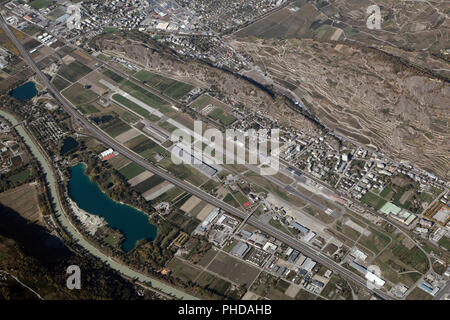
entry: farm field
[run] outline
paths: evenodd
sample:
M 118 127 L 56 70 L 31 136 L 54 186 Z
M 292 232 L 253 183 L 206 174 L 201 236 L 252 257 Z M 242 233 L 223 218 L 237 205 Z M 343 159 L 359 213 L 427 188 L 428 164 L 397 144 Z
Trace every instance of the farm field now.
M 359 241 L 359 243 L 360 243 L 370 250 L 375 253 L 378 253 L 390 243 L 391 239 L 385 234 L 373 228 L 369 227 L 368 230 L 372 233 L 368 236 L 362 235 Z
M 432 296 L 421 289 L 417 287 L 406 297 L 406 300 L 432 300 L 433 297 Z
M 81 84 L 77 83 L 76 83 L 64 90 L 62 93 L 72 104 L 76 105 L 76 106 L 93 102 L 98 99 L 99 96 L 91 90 L 89 89 L 84 88 Z
M 32 7 L 35 9 L 41 9 L 46 8 L 51 5 L 51 1 L 47 0 L 35 0 L 31 2 L 30 5 Z
M 107 76 L 109 78 L 115 82 L 115 83 L 120 84 L 125 80 L 123 77 L 112 71 L 108 69 L 107 68 L 104 72 L 103 70 L 103 75 Z
M 258 275 L 258 269 L 247 264 L 243 262 L 226 254 L 221 252 L 216 257 L 209 266 L 207 269 L 222 276 L 227 279 L 229 279 L 234 282 L 238 283 L 243 286 L 249 286 Z
M 3 205 L 12 209 L 18 213 L 23 217 L 28 220 L 39 224 L 44 225 L 43 218 L 41 214 L 38 198 L 38 191 L 37 186 L 32 185 L 28 184 L 25 184 L 16 188 L 0 193 L 0 203 Z
M 166 88 L 163 92 L 165 94 L 170 97 L 174 99 L 180 99 L 194 88 L 192 85 L 181 82 L 174 82 Z
M 142 70 L 133 75 L 135 78 L 159 90 L 164 94 L 174 99 L 180 99 L 194 88 L 192 85 L 172 79 L 168 78 L 146 70 Z
M 134 186 L 135 190 L 139 192 L 139 193 L 143 193 L 147 191 L 165 181 L 164 179 L 156 175 L 154 175 L 149 178 L 145 180 Z
M 83 114 L 87 114 L 85 115 L 101 112 L 92 104 L 88 104 L 86 105 L 82 105 L 78 106 L 78 108 Z
M 120 119 L 117 118 L 110 121 L 105 124 L 101 125 L 101 128 L 110 135 L 110 136 L 115 137 L 131 129 L 131 127 Z
M 53 83 L 58 90 L 61 91 L 66 88 L 70 85 L 70 82 L 69 82 L 57 75 L 56 75 L 52 83 Z
M 380 210 L 387 201 L 385 199 L 381 198 L 375 194 L 369 191 L 361 198 L 361 202 L 362 202 L 375 209 L 376 210 Z
M 227 126 L 233 123 L 236 119 L 235 117 L 226 113 L 221 109 L 219 108 L 215 108 L 213 111 L 208 114 L 208 116 L 215 120 L 219 121 L 221 123 L 226 126 Z
M 76 82 L 77 81 L 88 74 L 93 71 L 92 69 L 88 67 L 77 61 L 74 61 L 69 64 L 64 66 L 58 71 L 58 75 L 59 75 L 68 80 L 72 82 Z
M 133 178 L 139 174 L 145 171 L 145 169 L 133 162 L 131 162 L 131 163 L 120 169 L 119 172 L 126 180 Z

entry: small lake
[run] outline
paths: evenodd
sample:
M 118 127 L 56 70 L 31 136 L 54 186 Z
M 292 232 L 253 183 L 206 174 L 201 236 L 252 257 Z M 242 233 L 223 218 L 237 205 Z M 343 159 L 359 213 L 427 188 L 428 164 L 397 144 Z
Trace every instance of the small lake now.
M 30 81 L 22 85 L 11 91 L 10 95 L 15 98 L 22 101 L 27 101 L 31 99 L 35 96 L 36 96 L 38 92 L 37 90 L 34 82 Z
M 135 248 L 137 241 L 144 239 L 151 241 L 156 237 L 157 228 L 149 222 L 148 215 L 130 206 L 118 203 L 112 200 L 104 193 L 100 189 L 84 172 L 85 166 L 81 163 L 70 168 L 71 174 L 71 178 L 69 182 L 69 195 L 77 204 L 81 209 L 104 218 L 110 227 L 118 230 L 123 234 L 125 238 L 121 245 L 124 251 L 129 251 Z

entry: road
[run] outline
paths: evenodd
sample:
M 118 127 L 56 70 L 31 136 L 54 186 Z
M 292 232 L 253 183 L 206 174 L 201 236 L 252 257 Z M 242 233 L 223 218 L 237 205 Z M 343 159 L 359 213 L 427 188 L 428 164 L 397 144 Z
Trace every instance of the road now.
M 443 288 L 435 295 L 433 299 L 436 300 L 441 300 L 442 297 L 447 293 L 449 293 L 450 295 L 450 282 L 447 282 L 447 283 L 444 288 Z
M 241 219 L 247 219 L 247 214 L 201 190 L 194 186 L 173 176 L 166 171 L 151 164 L 132 151 L 123 146 L 87 120 L 74 108 L 70 104 L 53 85 L 37 66 L 30 56 L 28 52 L 17 39 L 4 20 L 0 15 L 0 25 L 7 35 L 18 49 L 25 61 L 31 66 L 47 88 L 73 118 L 77 120 L 98 140 L 147 170 L 163 178 L 183 190 Z M 253 226 L 300 251 L 316 261 L 350 279 L 362 286 L 367 288 L 367 283 L 365 279 L 353 273 L 329 258 L 317 253 L 310 247 L 296 239 L 284 234 L 283 232 L 252 217 L 248 220 L 248 224 Z M 367 289 L 384 299 L 391 299 L 393 298 L 379 290 L 373 290 Z

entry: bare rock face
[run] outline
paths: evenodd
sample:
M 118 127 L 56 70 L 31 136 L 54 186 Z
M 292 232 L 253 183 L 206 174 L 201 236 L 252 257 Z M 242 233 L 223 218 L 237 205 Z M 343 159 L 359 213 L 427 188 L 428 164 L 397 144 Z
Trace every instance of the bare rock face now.
M 449 177 L 450 153 L 450 131 L 449 127 L 450 115 L 450 85 L 443 80 L 432 78 L 428 75 L 406 66 L 377 51 L 357 46 L 332 43 L 321 43 L 310 40 L 251 40 L 240 39 L 230 41 L 234 48 L 250 55 L 256 66 L 265 71 L 266 75 L 282 86 L 288 83 L 291 91 L 308 104 L 310 109 L 324 125 L 347 137 L 366 145 L 372 144 L 388 154 L 398 159 L 409 160 L 421 167 L 445 177 Z

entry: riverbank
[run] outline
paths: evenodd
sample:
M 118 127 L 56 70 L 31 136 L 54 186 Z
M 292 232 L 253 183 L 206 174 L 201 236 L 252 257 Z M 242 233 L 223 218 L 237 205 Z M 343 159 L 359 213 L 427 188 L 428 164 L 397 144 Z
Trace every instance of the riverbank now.
M 95 256 L 115 270 L 127 277 L 149 284 L 154 288 L 179 299 L 192 300 L 198 300 L 197 298 L 160 281 L 133 270 L 127 266 L 114 261 L 111 257 L 106 255 L 84 238 L 84 237 L 70 221 L 65 214 L 57 187 L 57 181 L 53 171 L 46 157 L 28 134 L 22 124 L 18 125 L 19 123 L 15 117 L 0 109 L 0 115 L 12 123 L 13 127 L 17 125 L 16 129 L 30 149 L 33 154 L 40 163 L 48 181 L 50 193 L 55 200 L 55 215 L 59 222 L 65 230 L 74 240 L 91 254 Z

